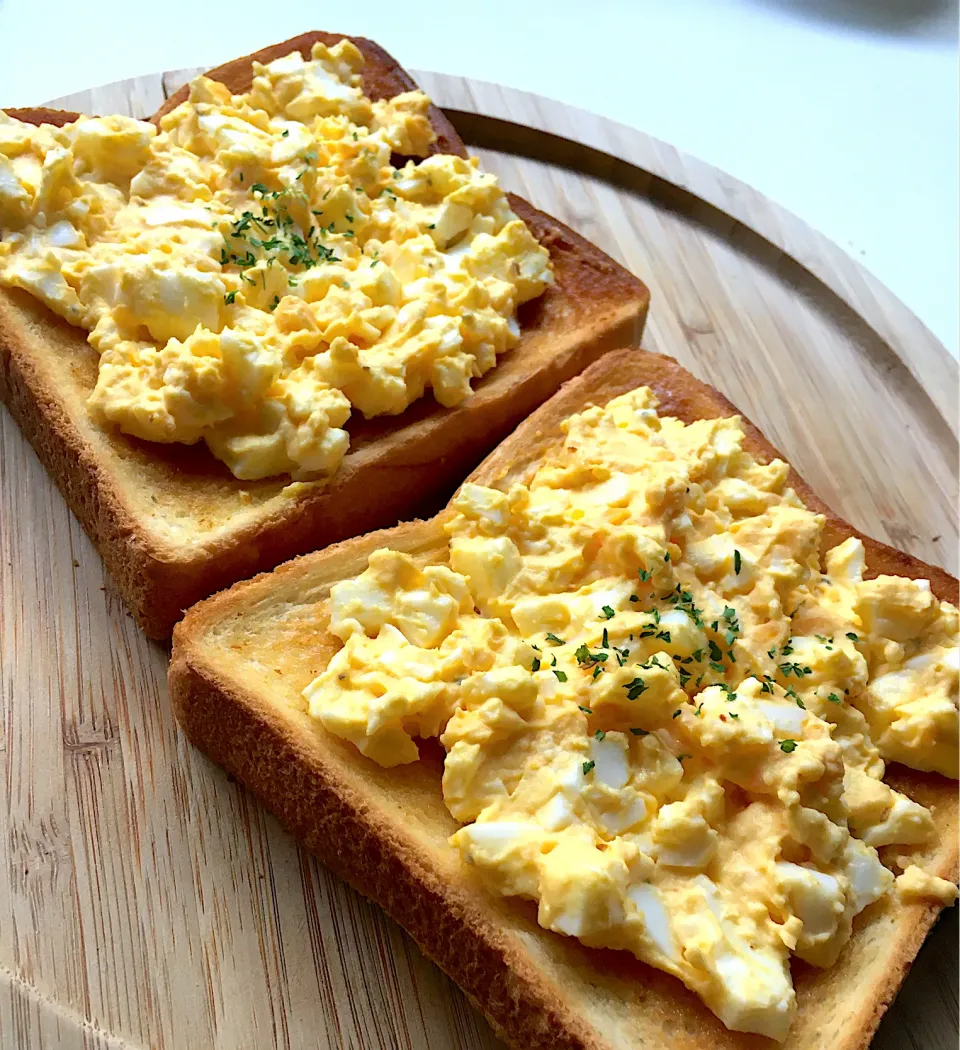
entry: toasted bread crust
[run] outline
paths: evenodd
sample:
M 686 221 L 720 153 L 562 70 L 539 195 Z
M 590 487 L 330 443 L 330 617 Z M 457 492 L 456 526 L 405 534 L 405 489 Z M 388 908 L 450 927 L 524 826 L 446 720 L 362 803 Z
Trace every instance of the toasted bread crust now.
M 544 295 L 520 308 L 521 340 L 475 387 L 474 394 L 458 407 L 445 410 L 428 396 L 399 416 L 365 421 L 357 414 L 349 423 L 351 448 L 330 484 L 285 488 L 282 480 L 239 482 L 202 446 L 156 446 L 91 426 L 82 404 L 96 381 L 97 358 L 83 331 L 71 327 L 25 293 L 0 289 L 0 394 L 100 552 L 126 604 L 149 637 L 166 639 L 185 608 L 212 592 L 301 553 L 424 511 L 430 501 L 446 496 L 487 451 L 562 384 L 605 352 L 640 338 L 650 298 L 645 286 L 592 244 L 521 199 L 510 194 L 511 205 L 551 253 L 556 282 Z M 384 95 L 413 84 L 389 56 L 370 41 L 356 41 L 367 57 L 367 72 Z M 308 33 L 251 57 L 270 57 L 340 37 Z M 24 120 L 62 124 L 78 116 L 64 111 L 32 109 L 9 111 Z M 250 79 L 250 57 L 220 68 L 240 91 L 243 69 Z M 176 534 L 159 533 L 154 520 L 169 512 L 174 521 L 188 521 Z M 463 153 L 462 143 L 451 141 L 446 120 L 437 110 L 437 131 L 452 152 Z M 230 514 L 230 528 L 218 527 Z M 196 524 L 195 505 L 204 511 Z
M 232 60 L 207 72 L 206 76 L 224 84 L 234 94 L 242 94 L 249 90 L 253 79 L 252 62 L 267 64 L 296 50 L 306 59 L 310 58 L 313 43 L 320 42 L 330 48 L 343 39 L 349 39 L 364 56 L 365 66 L 363 71 L 364 93 L 372 100 L 388 99 L 407 91 L 418 90 L 418 85 L 387 51 L 369 39 L 325 32 L 312 31 L 262 49 L 249 55 Z M 429 114 L 437 138 L 430 148 L 429 153 L 452 154 L 467 157 L 466 147 L 451 123 L 440 108 L 431 104 Z M 189 98 L 189 86 L 184 85 L 166 100 L 151 120 L 157 124 L 164 115 Z
M 176 628 L 169 680 L 176 714 L 189 739 L 250 788 L 311 851 L 358 890 L 377 901 L 475 1001 L 510 1045 L 527 1050 L 621 1050 L 642 1046 L 647 1050 L 757 1050 L 769 1041 L 728 1031 L 680 982 L 637 961 L 624 952 L 594 951 L 540 929 L 528 907 L 492 895 L 462 864 L 458 867 L 444 841 L 456 826 L 441 804 L 437 762 L 382 771 L 326 732 L 297 707 L 296 649 L 309 654 L 307 675 L 325 665 L 337 644 L 324 630 L 324 602 L 332 583 L 361 571 L 371 550 L 388 545 L 423 558 L 442 548 L 445 511 L 431 521 L 409 523 L 304 556 L 197 605 Z M 785 1047 L 791 1050 L 864 1050 L 941 908 L 936 903 L 901 905 L 892 897 L 868 910 L 856 923 L 854 936 L 831 971 L 795 966 L 799 1013 Z M 640 385 L 650 385 L 661 399 L 661 412 L 690 420 L 734 413 L 728 401 L 668 359 L 638 350 L 609 354 L 567 385 L 514 432 L 470 477 L 477 483 L 505 486 L 528 475 L 561 438 L 560 424 L 569 414 Z M 947 878 L 957 879 L 957 802 L 955 786 L 939 777 L 892 766 L 888 782 L 933 809 L 940 839 L 924 859 L 925 867 Z M 939 569 L 864 536 L 870 571 L 928 578 L 939 597 L 957 602 L 958 582 Z M 432 849 L 389 814 L 394 803 L 421 814 L 433 833 Z M 859 532 L 829 510 L 825 547 Z M 778 455 L 756 428 L 748 424 L 749 444 L 765 460 Z M 791 480 L 808 505 L 826 510 L 798 475 Z M 257 677 L 256 668 L 273 657 L 278 678 Z
M 17 344 L 6 326 L 5 305 L 0 291 L 0 399 L 7 407 L 99 552 L 131 611 L 146 608 L 151 597 L 155 563 L 136 531 L 134 517 L 110 475 L 105 464 L 74 426 L 56 392 L 44 380 L 31 356 L 17 354 Z
M 49 124 L 60 127 L 77 120 L 80 115 L 76 112 L 42 107 L 29 107 L 25 108 L 4 109 L 8 115 L 23 122 L 36 125 Z

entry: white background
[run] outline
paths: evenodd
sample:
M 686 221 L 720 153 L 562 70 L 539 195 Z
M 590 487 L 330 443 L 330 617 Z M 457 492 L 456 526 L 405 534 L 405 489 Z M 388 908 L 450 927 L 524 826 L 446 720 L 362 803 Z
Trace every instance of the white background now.
M 917 313 L 954 353 L 958 353 L 958 181 L 957 0 L 539 0 L 491 0 L 320 2 L 167 0 L 148 6 L 125 0 L 0 0 L 0 105 L 34 104 L 91 85 L 163 69 L 217 63 L 311 28 L 373 37 L 405 66 L 473 76 L 551 96 L 633 125 L 736 175 L 792 210 L 863 262 Z

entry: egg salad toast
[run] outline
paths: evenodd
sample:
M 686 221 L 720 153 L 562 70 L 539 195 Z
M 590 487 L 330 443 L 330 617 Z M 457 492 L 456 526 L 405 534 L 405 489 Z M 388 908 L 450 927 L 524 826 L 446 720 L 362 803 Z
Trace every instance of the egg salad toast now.
M 640 336 L 649 296 L 643 284 L 574 232 L 501 188 L 471 161 L 453 127 L 389 55 L 370 41 L 313 32 L 219 67 L 170 98 L 150 123 L 37 109 L 0 112 L 0 394 L 97 547 L 128 607 L 150 637 L 166 638 L 185 607 L 218 589 L 308 550 L 412 516 L 446 495 L 494 444 L 568 379 L 610 349 Z
M 362 893 L 376 900 L 469 995 L 511 1046 L 547 1050 L 747 1050 L 779 1042 L 793 1050 L 864 1049 L 944 903 L 954 900 L 957 874 L 957 582 L 944 571 L 862 535 L 829 510 L 731 403 L 666 357 L 628 348 L 604 356 L 542 406 L 479 466 L 439 516 L 359 537 L 289 563 L 200 603 L 176 626 L 169 682 L 177 716 L 190 740 L 251 789 L 303 844 Z

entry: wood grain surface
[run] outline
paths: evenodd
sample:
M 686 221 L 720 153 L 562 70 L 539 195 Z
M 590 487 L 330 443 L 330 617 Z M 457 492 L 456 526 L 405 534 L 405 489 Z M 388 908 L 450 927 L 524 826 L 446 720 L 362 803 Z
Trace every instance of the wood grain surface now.
M 382 914 L 306 856 L 252 798 L 183 742 L 174 723 L 164 685 L 168 651 L 144 639 L 123 609 L 97 556 L 5 410 L 0 425 L 0 1047 L 27 1050 L 309 1047 L 367 1050 L 492 1050 L 500 1044 L 462 995 Z M 653 293 L 645 346 L 668 353 L 742 406 L 835 509 L 864 530 L 957 572 L 957 364 L 908 310 L 844 252 L 754 190 L 644 134 L 548 100 L 476 81 L 424 73 L 416 75 L 503 184 L 578 229 L 644 279 Z M 953 1050 L 957 1044 L 957 921 L 953 908 L 936 927 L 878 1033 L 873 1050 Z M 92 90 L 51 103 L 91 113 L 149 114 L 194 71 L 176 71 Z

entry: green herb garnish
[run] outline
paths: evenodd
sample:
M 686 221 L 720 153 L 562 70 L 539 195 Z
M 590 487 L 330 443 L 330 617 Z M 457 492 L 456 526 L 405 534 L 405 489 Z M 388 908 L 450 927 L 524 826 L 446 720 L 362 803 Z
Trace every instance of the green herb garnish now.
M 627 699 L 631 701 L 636 699 L 648 688 L 642 678 L 638 677 L 623 686 L 627 692 Z
M 586 644 L 581 644 L 575 652 L 575 656 L 579 664 L 584 667 L 588 667 L 606 661 L 608 657 L 607 653 L 601 652 L 591 653 Z

